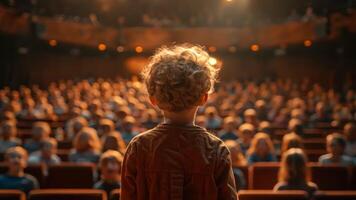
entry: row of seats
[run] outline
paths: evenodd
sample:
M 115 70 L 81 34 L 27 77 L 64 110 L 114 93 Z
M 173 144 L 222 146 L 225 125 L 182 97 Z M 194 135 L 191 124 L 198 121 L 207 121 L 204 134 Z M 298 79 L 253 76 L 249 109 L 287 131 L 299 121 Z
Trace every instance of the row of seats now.
M 33 175 L 38 179 L 42 188 L 91 188 L 98 173 L 95 166 L 91 164 L 63 163 L 59 165 L 48 166 L 47 172 L 42 165 L 31 165 L 26 168 L 25 172 Z M 339 166 L 322 166 L 315 163 L 310 163 L 312 181 L 316 183 L 321 190 L 343 190 L 356 189 L 356 167 L 351 168 Z M 274 185 L 278 182 L 279 163 L 257 163 L 249 167 L 245 166 L 238 167 L 244 174 L 246 178 L 248 189 L 273 189 Z M 0 166 L 0 173 L 4 173 L 7 169 L 6 165 L 3 162 Z
M 103 190 L 90 189 L 41 189 L 31 191 L 28 197 L 29 200 L 54 200 L 52 199 L 61 200 L 119 200 L 120 196 L 120 190 L 118 189 L 112 191 L 108 198 L 107 194 Z M 260 190 L 242 190 L 238 192 L 239 200 L 307 200 L 308 198 L 307 194 L 303 191 L 282 191 Z M 356 191 L 317 191 L 314 197 L 314 200 L 356 200 Z M 16 190 L 0 190 L 0 200 L 24 200 L 27 198 L 23 192 Z
M 347 167 L 331 165 L 329 166 L 323 166 L 316 163 L 309 163 L 311 174 L 311 180 L 318 185 L 320 190 L 343 190 L 356 189 L 356 167 Z M 274 185 L 278 182 L 278 175 L 280 163 L 257 163 L 251 166 L 245 166 L 237 167 L 244 173 L 247 183 L 248 189 L 273 189 Z

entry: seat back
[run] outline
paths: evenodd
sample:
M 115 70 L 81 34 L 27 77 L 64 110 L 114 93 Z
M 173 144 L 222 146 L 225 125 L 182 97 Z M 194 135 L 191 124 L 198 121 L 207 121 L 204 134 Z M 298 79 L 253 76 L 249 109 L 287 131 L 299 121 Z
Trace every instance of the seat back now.
M 18 190 L 2 190 L 4 189 L 0 190 L 0 200 L 24 200 L 26 199 L 25 195 L 22 191 Z
M 94 181 L 94 174 L 95 168 L 93 164 L 89 164 L 67 163 L 62 163 L 62 164 L 50 166 L 48 168 L 48 175 L 46 183 L 46 188 L 92 188 Z
M 278 175 L 280 163 L 274 163 L 270 162 L 268 163 L 257 163 L 253 165 L 249 168 L 249 189 L 255 189 L 253 190 L 260 189 L 265 190 L 269 189 L 273 189 L 274 185 L 278 182 Z
M 241 186 L 237 187 L 240 189 L 247 189 L 249 185 L 249 170 L 248 166 L 236 166 L 238 167 L 233 167 L 239 169 L 243 173 L 245 180 L 244 180 L 246 183 L 246 188 L 241 188 Z M 235 182 L 237 182 L 236 178 L 237 178 L 235 175 Z
M 106 194 L 103 190 L 89 189 L 40 189 L 38 190 L 32 190 L 29 195 L 29 200 L 107 200 L 107 196 Z
M 317 200 L 351 200 L 355 200 L 356 198 L 356 191 L 319 191 L 315 193 L 315 195 L 314 199 Z
M 318 185 L 319 189 L 322 190 L 348 190 L 349 188 L 349 171 L 347 167 L 331 165 L 326 166 L 322 166 L 314 163 L 315 164 L 310 164 L 311 172 L 311 180 Z
M 262 190 L 239 190 L 238 195 L 240 200 L 307 200 L 307 193 L 303 191 L 289 190 L 282 191 Z

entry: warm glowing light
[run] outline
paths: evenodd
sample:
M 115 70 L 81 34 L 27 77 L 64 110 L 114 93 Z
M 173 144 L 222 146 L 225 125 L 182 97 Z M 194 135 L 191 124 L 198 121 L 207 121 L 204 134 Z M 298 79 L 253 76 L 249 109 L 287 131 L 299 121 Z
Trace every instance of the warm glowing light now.
M 108 48 L 107 47 L 105 44 L 101 43 L 98 45 L 98 50 L 100 51 L 104 51 Z
M 228 2 L 232 2 L 232 0 L 225 0 Z
M 210 65 L 216 65 L 217 63 L 217 59 L 213 57 L 210 57 L 208 61 Z
M 252 44 L 250 48 L 252 52 L 253 51 L 256 52 L 259 51 L 260 48 L 259 45 L 255 44 L 253 44 L 253 46 Z
M 118 50 L 116 51 L 120 53 L 123 52 L 125 50 L 123 46 L 118 46 L 116 50 Z
M 49 40 L 49 45 L 53 47 L 56 46 L 57 46 L 57 41 L 53 39 Z
M 312 41 L 310 40 L 305 40 L 304 43 L 305 48 L 306 47 L 310 47 L 312 45 Z
M 214 46 L 210 46 L 208 49 L 208 51 L 214 53 L 212 52 L 216 52 L 217 48 Z
M 228 51 L 232 53 L 236 52 L 236 50 L 237 50 L 235 46 L 230 46 L 228 49 Z
M 143 51 L 143 47 L 139 46 L 138 45 L 135 49 L 136 52 L 138 53 L 142 53 Z

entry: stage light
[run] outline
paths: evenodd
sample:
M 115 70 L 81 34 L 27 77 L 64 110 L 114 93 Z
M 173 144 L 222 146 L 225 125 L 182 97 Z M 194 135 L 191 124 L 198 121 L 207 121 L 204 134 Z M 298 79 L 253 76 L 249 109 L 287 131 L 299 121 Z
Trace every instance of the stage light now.
M 217 63 L 217 59 L 213 57 L 210 57 L 208 61 L 210 65 L 216 65 Z
M 50 40 L 49 41 L 49 45 L 53 47 L 57 46 L 57 41 L 53 39 L 52 39 Z
M 229 52 L 233 53 L 237 52 L 235 51 L 237 50 L 235 46 L 230 46 L 228 49 Z
M 125 50 L 123 46 L 118 46 L 116 50 L 117 50 L 118 53 L 124 52 L 124 50 Z
M 312 45 L 312 41 L 310 40 L 305 40 L 304 43 L 305 48 L 306 47 L 310 47 Z
M 101 43 L 98 45 L 98 50 L 100 51 L 104 51 L 108 48 L 107 47 L 105 44 Z
M 143 51 L 143 47 L 139 46 L 138 45 L 135 49 L 136 53 L 142 53 Z
M 226 0 L 226 2 L 232 2 L 232 0 Z
M 259 51 L 260 48 L 259 45 L 255 44 L 253 44 L 253 46 L 252 44 L 250 48 L 252 52 L 253 51 L 256 52 Z
M 212 53 L 216 52 L 217 48 L 214 46 L 210 46 L 208 49 L 208 51 Z

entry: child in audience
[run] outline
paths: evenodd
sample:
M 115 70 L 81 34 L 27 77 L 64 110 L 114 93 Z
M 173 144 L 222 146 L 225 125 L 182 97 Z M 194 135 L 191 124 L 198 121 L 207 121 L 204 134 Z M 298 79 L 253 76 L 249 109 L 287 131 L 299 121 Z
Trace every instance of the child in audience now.
M 215 130 L 220 128 L 222 124 L 222 120 L 218 115 L 216 108 L 212 106 L 208 107 L 207 107 L 205 111 L 206 121 L 205 127 L 209 130 Z
M 132 139 L 132 138 L 138 134 L 138 132 L 136 131 L 134 126 L 136 122 L 135 118 L 132 117 L 132 116 L 128 116 L 124 118 L 122 125 L 122 129 L 121 133 L 122 137 L 126 144 L 128 144 Z
M 239 139 L 237 141 L 241 148 L 243 154 L 246 155 L 247 151 L 250 147 L 251 141 L 254 136 L 255 132 L 255 129 L 253 125 L 248 123 L 245 123 L 241 125 L 238 130 Z
M 346 166 L 350 166 L 354 164 L 352 158 L 344 154 L 345 149 L 346 145 L 346 141 L 342 134 L 337 133 L 333 133 L 333 134 L 328 135 L 326 139 L 327 147 L 328 154 L 322 155 L 319 159 L 319 163 L 323 165 L 330 164 L 338 164 Z
M 274 187 L 274 191 L 285 190 L 303 190 L 307 192 L 311 196 L 318 188 L 316 184 L 310 181 L 309 169 L 307 166 L 307 159 L 302 149 L 296 148 L 291 148 L 283 154 L 282 158 L 281 165 L 279 172 L 279 181 Z
M 274 151 L 274 147 L 272 142 L 269 136 L 265 133 L 260 132 L 256 134 L 252 140 L 250 148 L 248 149 L 247 156 L 248 163 L 251 164 L 258 162 L 276 162 L 277 158 Z
M 282 143 L 281 151 L 281 155 L 282 155 L 288 150 L 292 148 L 298 148 L 303 149 L 303 147 L 302 138 L 298 135 L 293 132 L 291 133 L 289 133 L 283 136 Z
M 101 172 L 101 180 L 94 184 L 94 189 L 99 189 L 103 190 L 109 195 L 112 190 L 121 188 L 121 167 L 123 159 L 123 156 L 118 152 L 113 150 L 109 150 L 107 151 L 101 155 L 99 163 L 99 167 Z
M 51 129 L 48 123 L 46 122 L 36 122 L 33 124 L 32 133 L 32 139 L 27 140 L 24 145 L 24 148 L 30 153 L 40 150 L 42 142 L 50 137 Z
M 21 140 L 17 138 L 16 139 L 17 131 L 16 125 L 14 121 L 5 121 L 1 123 L 0 132 L 0 153 L 5 153 L 8 148 L 17 146 L 21 145 Z
M 53 138 L 49 138 L 41 142 L 41 149 L 30 154 L 28 161 L 29 164 L 39 164 L 43 163 L 46 165 L 58 164 L 62 161 L 61 160 L 56 154 L 57 148 L 57 141 Z
M 163 111 L 164 122 L 156 127 L 133 138 L 128 146 L 123 162 L 121 200 L 136 199 L 189 199 L 201 200 L 216 199 L 237 199 L 234 177 L 232 171 L 231 160 L 229 150 L 222 141 L 202 128 L 194 124 L 197 109 L 207 101 L 209 92 L 213 89 L 217 70 L 208 63 L 209 54 L 197 46 L 189 46 L 185 45 L 161 49 L 153 56 L 143 72 L 143 76 L 152 105 L 156 106 Z
M 230 116 L 229 116 L 225 118 L 224 119 L 223 130 L 219 132 L 220 137 L 223 141 L 230 140 L 234 140 L 238 139 L 236 129 L 236 121 L 234 117 Z
M 78 132 L 82 130 L 82 128 L 87 127 L 88 127 L 88 121 L 83 117 L 76 117 L 74 118 L 69 120 L 66 125 L 66 139 L 68 140 L 72 140 Z
M 233 169 L 233 171 L 235 178 L 235 182 L 237 190 L 244 189 L 246 189 L 247 186 L 245 177 L 244 173 L 237 167 L 245 166 L 247 165 L 247 161 L 243 154 L 239 145 L 236 141 L 232 140 L 228 140 L 224 142 L 230 151 Z
M 27 155 L 28 157 L 26 150 L 21 147 L 17 146 L 18 147 L 12 147 L 7 150 L 5 154 L 5 162 L 8 167 L 8 170 L 6 174 L 1 174 L 0 177 L 0 189 L 15 189 L 20 190 L 28 194 L 31 190 L 39 188 L 39 184 L 37 180 L 33 176 L 24 173 L 24 169 L 26 168 L 27 164 Z
M 121 136 L 119 133 L 112 133 L 108 135 L 102 140 L 103 148 L 102 152 L 106 152 L 108 150 L 114 150 L 118 151 L 122 153 L 124 153 L 126 149 L 126 145 Z
M 345 153 L 350 156 L 354 158 L 356 158 L 356 127 L 355 123 L 349 122 L 351 123 L 347 123 L 344 127 L 344 134 L 346 138 L 346 146 Z
M 89 127 L 85 127 L 75 136 L 73 144 L 74 148 L 69 155 L 69 161 L 74 162 L 83 162 L 96 163 L 98 162 L 100 157 L 101 145 L 100 140 L 95 129 Z

